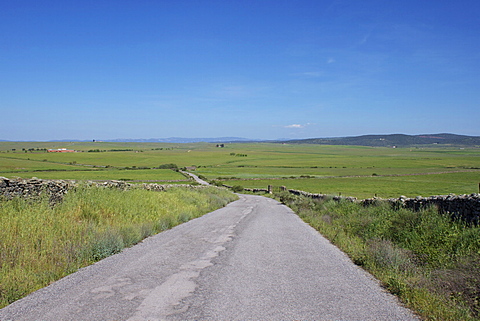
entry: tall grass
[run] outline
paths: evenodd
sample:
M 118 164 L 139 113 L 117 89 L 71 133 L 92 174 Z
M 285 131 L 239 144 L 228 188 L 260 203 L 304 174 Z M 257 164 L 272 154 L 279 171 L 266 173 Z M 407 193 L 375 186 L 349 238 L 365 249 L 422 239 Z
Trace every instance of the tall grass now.
M 398 295 L 403 302 L 427 320 L 480 320 L 480 228 L 455 221 L 444 215 L 439 214 L 435 208 L 415 212 L 405 209 L 393 209 L 387 204 L 366 207 L 346 201 L 338 202 L 332 200 L 318 201 L 285 193 L 279 195 L 280 199 L 298 213 L 301 218 L 318 230 L 333 243 L 349 255 L 353 261 L 375 275 L 391 293 Z
M 162 192 L 155 192 L 138 189 L 124 191 L 113 189 L 86 187 L 79 187 L 76 191 L 68 193 L 62 203 L 52 208 L 46 198 L 36 203 L 19 198 L 8 201 L 4 200 L 0 202 L 0 308 L 78 269 L 108 256 L 119 252 L 124 248 L 132 245 L 147 237 L 226 205 L 237 197 L 224 189 L 212 188 L 193 189 L 187 188 L 172 188 Z

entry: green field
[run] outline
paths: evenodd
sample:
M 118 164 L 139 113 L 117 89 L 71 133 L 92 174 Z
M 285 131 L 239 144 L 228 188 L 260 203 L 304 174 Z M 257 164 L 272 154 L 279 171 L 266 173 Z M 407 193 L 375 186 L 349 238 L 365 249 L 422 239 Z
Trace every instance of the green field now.
M 35 177 L 43 179 L 56 179 L 79 180 L 116 180 L 149 182 L 173 182 L 177 181 L 185 183 L 190 182 L 186 177 L 179 173 L 168 169 L 149 169 L 147 170 L 115 170 L 65 171 L 46 171 L 30 173 L 32 175 L 26 175 L 23 173 L 15 173 L 15 175 L 7 175 L 11 177 L 17 177 L 28 178 Z M 6 176 L 4 174 L 0 174 L 1 175 Z
M 448 194 L 468 194 L 478 192 L 480 177 L 480 149 L 435 145 L 419 148 L 394 148 L 351 146 L 334 146 L 305 144 L 239 143 L 226 144 L 224 148 L 217 148 L 215 144 L 204 143 L 186 144 L 143 143 L 71 142 L 0 142 L 0 176 L 28 178 L 94 180 L 169 181 L 185 180 L 184 176 L 174 171 L 156 168 L 163 164 L 175 163 L 178 167 L 197 166 L 195 173 L 210 180 L 223 179 L 225 184 L 265 188 L 270 185 L 304 190 L 315 193 L 338 194 L 360 197 L 388 197 Z M 40 149 L 54 149 L 58 148 L 75 149 L 78 153 L 48 153 Z M 95 149 L 101 152 L 88 152 Z
M 217 148 L 216 144 L 112 143 L 94 142 L 88 143 L 0 142 L 0 176 L 49 179 L 97 180 L 123 180 L 135 182 L 159 181 L 184 184 L 187 180 L 181 173 L 165 168 L 168 163 L 180 167 L 196 167 L 189 170 L 212 182 L 234 186 L 265 188 L 270 185 L 319 193 L 367 198 L 375 196 L 385 198 L 403 195 L 408 197 L 436 195 L 478 193 L 480 180 L 480 149 L 433 145 L 427 148 L 389 148 L 377 147 L 277 144 L 268 143 L 226 144 L 224 148 Z M 359 205 L 345 202 L 322 204 L 285 193 L 287 199 L 301 201 L 298 205 L 288 204 L 305 220 L 326 235 L 356 261 L 376 275 L 391 292 L 398 295 L 416 311 L 431 320 L 467 319 L 470 315 L 463 303 L 468 301 L 477 315 L 478 295 L 464 296 L 470 288 L 478 288 L 478 264 L 478 228 L 469 229 L 432 213 L 419 215 L 403 210 L 396 212 L 382 207 L 365 209 Z M 15 253 L 21 247 L 34 249 L 21 257 L 15 267 L 3 273 L 6 284 L 0 302 L 1 307 L 52 281 L 100 258 L 118 252 L 122 246 L 134 244 L 142 237 L 152 234 L 174 225 L 168 220 L 154 216 L 163 211 L 172 215 L 171 222 L 177 224 L 188 219 L 183 208 L 190 206 L 192 210 L 212 201 L 202 201 L 193 191 L 174 189 L 167 195 L 135 189 L 127 196 L 118 190 L 80 189 L 80 193 L 69 193 L 66 202 L 52 209 L 45 200 L 42 206 L 34 206 L 19 199 L 1 208 L 5 210 L 3 229 L 9 231 L 20 231 L 22 237 L 5 235 L 3 253 Z M 463 292 L 459 292 L 451 299 L 462 304 L 459 310 L 450 307 L 453 303 L 445 299 L 438 299 L 435 291 L 444 289 L 443 283 L 435 283 L 435 276 L 446 272 L 450 271 L 454 281 L 471 282 L 471 274 L 475 283 L 459 283 Z M 70 243 L 79 237 L 65 233 L 71 229 L 78 229 L 82 222 L 89 223 L 85 218 L 112 223 L 88 234 L 80 231 L 80 241 L 87 248 L 73 251 L 78 246 Z M 421 245 L 428 245 L 426 252 L 413 246 L 398 245 L 381 233 L 386 231 L 395 236 L 411 234 L 400 239 L 409 241 L 419 240 Z M 31 236 L 37 230 L 47 237 L 41 244 L 51 244 L 47 250 L 38 251 L 35 241 L 41 236 Z M 59 228 L 49 230 L 59 218 L 73 217 L 74 224 L 68 221 Z M 74 153 L 46 153 L 50 149 L 65 148 L 79 151 Z M 457 257 L 445 257 L 450 249 L 458 251 L 468 248 L 469 252 L 462 253 Z M 104 243 L 114 239 L 114 249 L 105 248 Z M 135 220 L 139 213 L 148 217 L 146 222 Z M 345 237 L 350 230 L 360 231 L 361 236 L 354 234 Z M 386 270 L 377 269 L 377 261 L 386 266 Z M 359 241 L 367 231 L 374 233 L 368 237 Z M 404 272 L 405 265 L 414 267 L 412 271 Z M 126 219 L 113 223 L 113 216 Z M 36 228 L 33 222 L 48 229 Z M 432 286 L 435 290 L 433 296 L 429 291 Z M 78 256 L 83 262 L 73 261 Z M 207 206 L 201 212 L 213 209 Z M 172 207 L 165 208 L 173 200 Z M 441 260 L 435 255 L 444 255 Z M 87 253 L 87 257 L 76 254 Z M 36 277 L 31 281 L 28 275 Z
M 247 188 L 265 188 L 269 185 L 276 186 L 285 186 L 290 189 L 295 189 L 315 193 L 349 196 L 354 196 L 360 198 L 370 198 L 375 196 L 383 198 L 398 197 L 402 195 L 409 197 L 437 195 L 460 194 L 468 194 L 478 192 L 478 185 L 480 181 L 480 172 L 474 172 L 448 173 L 443 174 L 400 176 L 389 176 L 343 177 L 292 179 L 270 180 L 238 180 L 229 182 L 230 185 L 237 185 Z

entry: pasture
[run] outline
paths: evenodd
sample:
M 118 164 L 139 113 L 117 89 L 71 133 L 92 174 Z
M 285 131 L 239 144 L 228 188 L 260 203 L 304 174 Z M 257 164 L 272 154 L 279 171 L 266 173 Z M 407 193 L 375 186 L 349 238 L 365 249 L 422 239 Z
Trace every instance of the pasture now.
M 359 197 L 388 197 L 449 194 L 468 194 L 478 192 L 480 177 L 480 149 L 434 145 L 420 148 L 380 148 L 356 146 L 339 146 L 260 143 L 238 143 L 226 144 L 222 149 L 211 143 L 182 144 L 148 143 L 68 142 L 0 142 L 0 176 L 11 177 L 55 179 L 98 180 L 111 179 L 133 181 L 174 181 L 186 179 L 182 174 L 166 169 L 156 169 L 163 164 L 175 164 L 179 167 L 196 166 L 195 173 L 209 180 L 223 180 L 225 184 L 264 188 L 268 185 L 280 186 L 312 192 Z M 73 148 L 77 153 L 47 153 L 44 149 Z

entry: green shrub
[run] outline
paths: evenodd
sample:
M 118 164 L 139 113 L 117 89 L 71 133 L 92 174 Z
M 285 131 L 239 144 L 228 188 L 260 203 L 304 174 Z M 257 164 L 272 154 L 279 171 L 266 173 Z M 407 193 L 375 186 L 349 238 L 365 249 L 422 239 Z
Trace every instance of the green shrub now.
M 219 187 L 223 186 L 224 182 L 223 184 L 223 181 L 218 180 L 214 180 L 210 182 L 211 184 Z
M 168 163 L 170 164 L 163 164 L 157 167 L 159 169 L 167 169 L 178 170 L 178 166 L 177 165 L 173 163 Z
M 244 191 L 244 190 L 243 186 L 237 185 L 236 185 L 232 187 L 232 191 L 237 193 L 240 192 Z
M 120 252 L 124 248 L 124 244 L 122 236 L 118 232 L 111 230 L 104 231 L 106 232 L 96 234 L 92 241 L 88 254 L 88 257 L 95 262 L 102 259 L 112 255 Z

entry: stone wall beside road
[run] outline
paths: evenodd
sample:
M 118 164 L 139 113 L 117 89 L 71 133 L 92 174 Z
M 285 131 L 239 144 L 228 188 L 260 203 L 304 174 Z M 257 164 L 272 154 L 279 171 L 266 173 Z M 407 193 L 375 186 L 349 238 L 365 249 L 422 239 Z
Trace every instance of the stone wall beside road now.
M 448 214 L 455 218 L 478 224 L 480 221 L 480 194 L 460 195 L 447 195 L 424 197 L 409 198 L 402 196 L 398 198 L 383 199 L 379 198 L 374 198 L 359 200 L 353 197 L 334 196 L 325 194 L 315 194 L 297 190 L 289 189 L 290 193 L 317 199 L 324 199 L 345 200 L 353 202 L 358 202 L 365 206 L 381 202 L 388 202 L 394 207 L 402 207 L 417 210 L 431 206 L 436 207 L 442 213 Z M 18 196 L 26 198 L 38 198 L 44 195 L 48 196 L 52 204 L 58 203 L 69 190 L 77 186 L 77 182 L 73 181 L 65 180 L 19 179 L 11 179 L 0 177 L 0 196 L 9 199 Z M 168 188 L 180 186 L 185 186 L 195 188 L 201 188 L 205 186 L 195 186 L 184 184 L 156 184 L 152 183 L 148 184 L 133 184 L 121 181 L 113 181 L 97 182 L 87 181 L 85 184 L 110 188 L 126 189 L 135 188 L 141 188 L 154 191 L 162 191 Z M 270 189 L 251 189 L 252 192 L 268 192 Z
M 46 180 L 34 178 L 30 179 L 9 179 L 4 177 L 0 177 L 0 196 L 9 199 L 16 197 L 21 197 L 29 199 L 37 199 L 43 196 L 48 197 L 52 205 L 60 202 L 68 191 L 78 186 L 78 182 L 71 180 Z M 185 184 L 157 184 L 153 183 L 145 184 L 133 184 L 122 181 L 110 180 L 112 181 L 95 182 L 97 181 L 86 181 L 85 184 L 92 186 L 111 188 L 115 188 L 125 190 L 133 188 L 141 188 L 154 191 L 163 191 L 169 188 L 184 186 L 182 187 L 201 188 L 206 186 L 196 186 Z
M 365 206 L 372 205 L 381 202 L 387 202 L 393 207 L 398 208 L 402 207 L 417 211 L 421 209 L 433 206 L 437 208 L 439 212 L 451 215 L 454 219 L 461 219 L 467 222 L 476 224 L 480 223 L 480 194 L 458 195 L 445 195 L 425 197 L 418 196 L 414 198 L 408 198 L 404 196 L 397 198 L 384 199 L 378 198 L 374 198 L 359 200 L 353 197 L 349 197 L 335 196 L 323 194 L 314 194 L 302 191 L 289 189 L 289 192 L 296 195 L 300 195 L 316 199 L 323 199 L 332 198 L 335 200 L 347 200 L 353 202 L 358 202 Z

